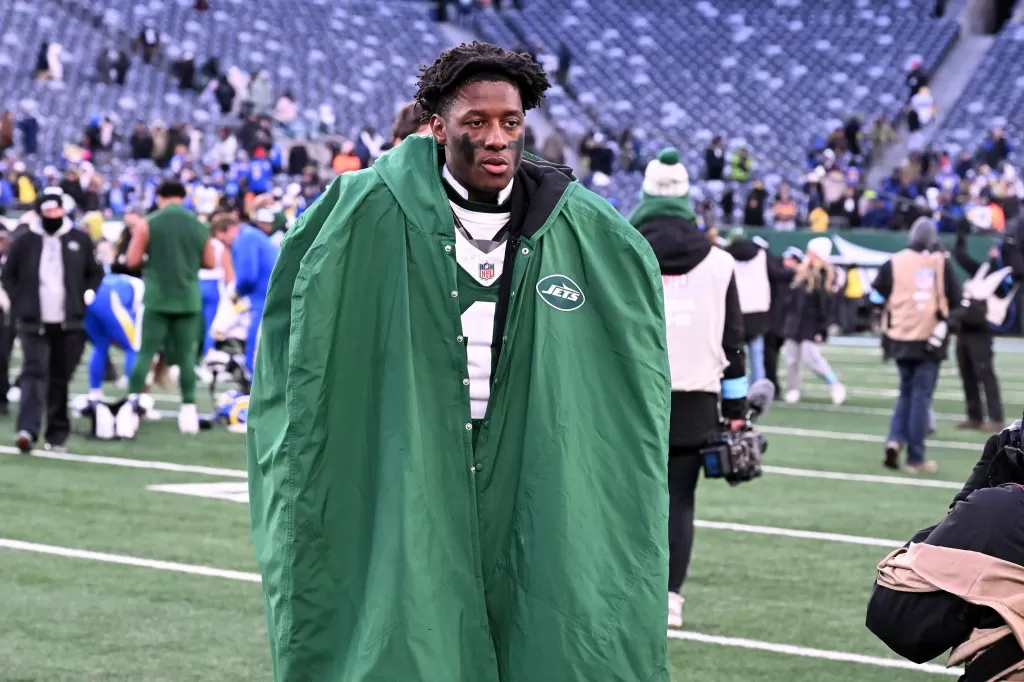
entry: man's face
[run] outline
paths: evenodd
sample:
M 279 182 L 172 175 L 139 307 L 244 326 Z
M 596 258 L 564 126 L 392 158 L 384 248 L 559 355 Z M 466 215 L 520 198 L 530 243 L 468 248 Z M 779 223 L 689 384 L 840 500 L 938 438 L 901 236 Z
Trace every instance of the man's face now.
M 524 114 L 519 93 L 515 86 L 506 81 L 469 83 L 461 88 L 446 118 L 435 114 L 430 121 L 431 131 L 436 141 L 446 147 L 446 163 L 456 179 L 470 188 L 483 193 L 495 193 L 508 186 L 520 164 L 523 150 Z
M 49 207 L 42 210 L 41 215 L 43 218 L 52 219 L 58 219 L 64 217 L 64 213 L 63 208 L 57 206 Z

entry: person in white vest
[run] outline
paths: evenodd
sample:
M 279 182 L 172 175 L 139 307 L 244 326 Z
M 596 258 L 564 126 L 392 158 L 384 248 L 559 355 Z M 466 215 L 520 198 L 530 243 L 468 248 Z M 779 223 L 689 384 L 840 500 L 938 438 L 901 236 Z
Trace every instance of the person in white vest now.
M 769 258 L 766 249 L 748 238 L 743 228 L 736 228 L 729 233 L 726 250 L 735 260 L 735 272 L 737 289 L 744 320 L 744 331 L 750 368 L 749 379 L 754 382 L 766 377 L 765 354 L 765 336 L 769 329 L 772 294 L 772 280 L 790 280 L 777 260 Z
M 744 427 L 748 381 L 745 372 L 744 327 L 732 256 L 712 244 L 707 235 L 698 229 L 690 199 L 688 175 L 674 148 L 665 149 L 646 169 L 641 202 L 630 219 L 651 245 L 660 263 L 664 288 L 666 326 L 672 378 L 671 413 L 669 443 L 669 492 L 670 498 L 669 543 L 670 554 L 668 626 L 678 627 L 682 624 L 683 599 L 680 593 L 687 572 L 693 544 L 695 490 L 702 466 L 701 449 L 721 431 L 722 417 L 733 431 Z

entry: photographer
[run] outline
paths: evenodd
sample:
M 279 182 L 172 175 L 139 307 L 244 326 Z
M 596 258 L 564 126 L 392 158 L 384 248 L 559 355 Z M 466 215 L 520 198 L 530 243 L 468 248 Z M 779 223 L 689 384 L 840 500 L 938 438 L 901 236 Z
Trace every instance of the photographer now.
M 745 427 L 747 380 L 745 375 L 744 324 L 734 274 L 734 260 L 727 252 L 712 246 L 706 235 L 698 229 L 688 193 L 688 175 L 675 149 L 665 149 L 646 169 L 641 202 L 630 219 L 651 245 L 659 261 L 664 283 L 666 328 L 672 376 L 671 414 L 669 444 L 669 483 L 670 505 L 669 532 L 670 569 L 668 626 L 681 627 L 683 599 L 679 594 L 687 572 L 693 543 L 694 495 L 702 464 L 701 450 L 721 432 L 720 411 L 731 430 L 738 431 Z
M 938 525 L 920 531 L 905 546 L 887 556 L 878 566 L 876 582 L 867 608 L 866 626 L 897 654 L 920 664 L 952 649 L 948 665 L 967 664 L 962 682 L 989 682 L 1024 679 L 1024 653 L 1017 642 L 1024 636 L 1024 592 L 1019 588 L 1024 578 L 1024 524 L 1018 522 L 1024 509 L 1024 488 L 1017 481 L 1024 481 L 1024 454 L 1020 449 L 1020 421 L 988 439 L 982 455 L 961 491 L 955 497 L 947 515 Z

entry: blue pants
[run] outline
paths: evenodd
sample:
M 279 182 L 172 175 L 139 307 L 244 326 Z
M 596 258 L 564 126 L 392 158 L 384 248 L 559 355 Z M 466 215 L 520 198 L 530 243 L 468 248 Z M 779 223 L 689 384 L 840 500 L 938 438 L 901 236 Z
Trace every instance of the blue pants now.
M 87 308 L 85 319 L 85 330 L 93 349 L 88 368 L 89 389 L 100 390 L 104 379 L 109 350 L 112 345 L 125 351 L 125 376 L 129 375 L 134 365 L 141 338 L 139 322 L 124 306 L 114 292 L 110 296 L 99 298 Z
M 261 298 L 250 297 L 250 323 L 247 336 L 245 350 L 246 368 L 251 377 L 254 372 L 254 361 L 265 300 Z
M 216 315 L 220 301 L 222 288 L 220 280 L 200 280 L 200 287 L 202 300 L 203 328 L 203 338 L 200 345 L 203 357 L 209 350 L 213 346 L 214 342 L 210 334 L 210 329 Z
M 750 384 L 766 377 L 764 349 L 765 351 L 765 341 L 763 336 L 757 336 L 748 340 L 747 345 L 749 360 L 749 378 Z
M 928 432 L 930 414 L 934 392 L 938 381 L 939 362 L 930 360 L 897 360 L 897 365 L 900 377 L 899 395 L 895 404 L 887 440 L 907 444 L 908 451 L 907 460 L 908 464 L 921 464 L 925 458 L 925 439 Z

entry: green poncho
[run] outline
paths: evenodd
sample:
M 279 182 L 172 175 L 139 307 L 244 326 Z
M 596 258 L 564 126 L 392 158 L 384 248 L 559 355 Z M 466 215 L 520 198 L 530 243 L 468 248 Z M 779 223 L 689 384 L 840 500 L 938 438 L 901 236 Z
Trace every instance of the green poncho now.
M 253 535 L 263 579 L 275 680 L 286 682 L 667 682 L 667 430 L 670 388 L 659 268 L 647 243 L 608 204 L 553 167 L 525 160 L 515 179 L 529 201 L 520 235 L 510 242 L 515 264 L 506 266 L 508 314 L 486 414 L 477 433 L 471 421 L 466 357 L 457 294 L 452 214 L 439 178 L 438 148 L 431 137 L 411 137 L 366 170 L 340 176 L 285 237 L 269 288 L 249 413 L 248 457 Z

